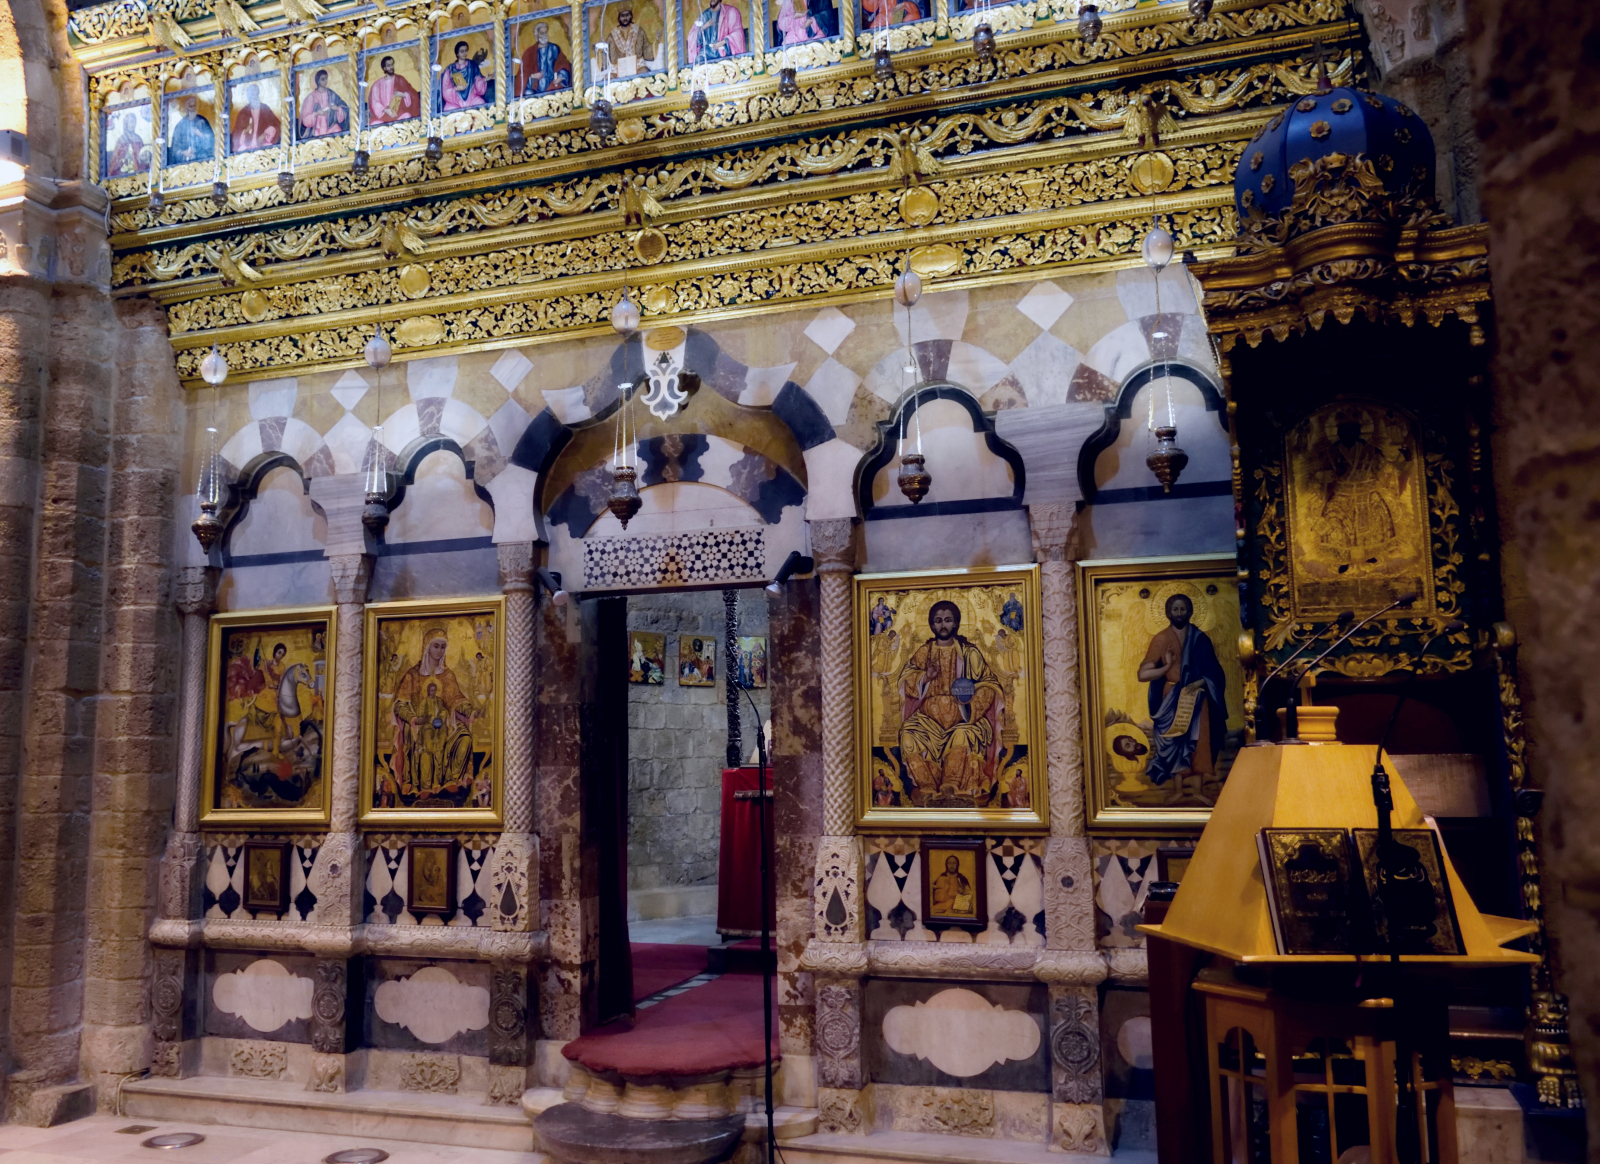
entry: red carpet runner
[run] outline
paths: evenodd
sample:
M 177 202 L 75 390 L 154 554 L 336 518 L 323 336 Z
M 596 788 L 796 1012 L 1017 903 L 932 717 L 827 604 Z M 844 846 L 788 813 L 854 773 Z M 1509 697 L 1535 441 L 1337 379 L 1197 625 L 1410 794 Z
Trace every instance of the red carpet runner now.
M 639 1011 L 631 1030 L 622 1022 L 611 1023 L 566 1044 L 562 1054 L 593 1071 L 614 1071 L 627 1076 L 673 1075 L 694 1076 L 730 1069 L 757 1067 L 763 1063 L 762 979 L 758 974 L 729 974 Z M 774 1006 L 773 1057 L 778 1060 L 778 1023 Z
M 633 969 L 633 998 L 636 1003 L 690 979 L 706 970 L 708 953 L 705 946 L 653 943 L 630 943 Z

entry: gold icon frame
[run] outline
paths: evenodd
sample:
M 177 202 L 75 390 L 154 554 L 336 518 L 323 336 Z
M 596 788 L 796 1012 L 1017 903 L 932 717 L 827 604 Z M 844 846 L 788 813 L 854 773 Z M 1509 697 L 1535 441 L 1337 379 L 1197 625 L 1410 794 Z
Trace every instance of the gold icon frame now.
M 1029 565 L 855 575 L 854 581 L 853 624 L 857 828 L 882 832 L 955 833 L 990 832 L 1019 834 L 1048 832 L 1049 816 L 1041 617 L 1043 608 L 1038 565 Z M 874 751 L 883 699 L 882 683 L 874 684 L 874 677 L 889 674 L 873 670 L 870 614 L 880 594 L 924 594 L 929 591 L 959 592 L 1000 589 L 1008 596 L 1015 594 L 1022 605 L 1023 625 L 1015 648 L 1023 667 L 1010 675 L 1024 681 L 1011 689 L 1015 741 L 1027 743 L 1027 807 L 887 807 L 874 804 Z M 929 633 L 920 620 L 909 632 L 920 639 Z M 897 673 L 903 664 L 898 655 L 912 653 L 900 649 L 892 665 Z M 963 609 L 963 638 L 969 612 Z
M 1077 563 L 1077 587 L 1080 693 L 1085 793 L 1089 833 L 1147 837 L 1194 835 L 1206 824 L 1213 806 L 1127 806 L 1115 804 L 1108 788 L 1113 775 L 1104 740 L 1114 725 L 1106 724 L 1107 694 L 1102 672 L 1101 612 L 1097 608 L 1097 596 L 1105 583 L 1148 584 L 1152 594 L 1173 582 L 1202 581 L 1217 588 L 1208 604 L 1232 615 L 1216 633 L 1204 627 L 1230 684 L 1225 692 L 1228 723 L 1243 726 L 1243 669 L 1239 652 L 1241 629 L 1235 558 L 1212 555 L 1185 555 L 1154 558 L 1093 560 Z
M 407 600 L 367 605 L 365 611 L 359 807 L 358 820 L 366 828 L 403 827 L 437 829 L 499 827 L 503 820 L 505 789 L 504 677 L 505 673 L 505 603 L 503 595 L 468 598 Z M 492 735 L 493 781 L 489 807 L 433 808 L 377 808 L 373 806 L 379 689 L 379 633 L 382 622 L 396 620 L 421 622 L 431 619 L 492 614 L 494 651 L 492 705 L 494 716 Z
M 276 826 L 325 824 L 330 820 L 332 800 L 332 745 L 336 716 L 335 645 L 337 641 L 337 607 L 330 605 L 216 613 L 209 619 L 205 682 L 206 698 L 202 734 L 199 824 L 206 828 L 264 825 Z M 321 747 L 321 804 L 307 808 L 217 808 L 219 786 L 217 758 L 225 668 L 222 652 L 225 632 L 235 629 L 270 628 L 323 623 L 325 675 L 323 737 Z

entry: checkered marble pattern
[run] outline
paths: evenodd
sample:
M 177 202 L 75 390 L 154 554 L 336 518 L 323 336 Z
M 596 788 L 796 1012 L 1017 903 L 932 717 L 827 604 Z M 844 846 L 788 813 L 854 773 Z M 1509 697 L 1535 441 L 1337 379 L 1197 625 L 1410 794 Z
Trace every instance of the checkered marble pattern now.
M 247 910 L 243 905 L 244 882 L 243 839 L 228 837 L 205 848 L 206 869 L 202 900 L 203 918 L 212 919 L 247 920 L 290 920 L 317 923 L 316 897 L 306 883 L 319 847 L 311 838 L 297 838 L 291 847 L 290 861 L 289 910 L 285 915 Z
M 1037 838 L 990 838 L 987 842 L 987 894 L 988 924 L 983 931 L 926 928 L 921 924 L 922 902 L 921 856 L 916 838 L 867 838 L 868 939 L 886 941 L 945 941 L 1042 947 L 1045 942 L 1043 871 L 1044 840 Z

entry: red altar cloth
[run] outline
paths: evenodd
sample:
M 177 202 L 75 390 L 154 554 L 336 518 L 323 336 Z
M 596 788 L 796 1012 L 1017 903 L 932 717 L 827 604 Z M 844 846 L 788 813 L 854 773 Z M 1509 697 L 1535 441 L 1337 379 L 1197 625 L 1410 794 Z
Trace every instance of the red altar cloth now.
M 750 937 L 759 935 L 761 927 L 760 883 L 758 770 L 754 767 L 723 769 L 722 788 L 717 930 L 724 935 Z M 767 831 L 766 844 L 770 881 L 775 884 L 776 875 L 773 861 L 772 802 L 772 772 L 767 769 Z M 773 893 L 768 894 L 768 920 L 772 918 Z

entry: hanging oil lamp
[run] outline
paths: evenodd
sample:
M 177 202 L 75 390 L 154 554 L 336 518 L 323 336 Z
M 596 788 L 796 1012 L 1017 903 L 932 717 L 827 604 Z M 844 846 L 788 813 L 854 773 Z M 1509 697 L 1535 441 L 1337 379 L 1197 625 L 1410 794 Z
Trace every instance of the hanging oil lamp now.
M 612 310 L 610 316 L 612 326 L 620 335 L 627 336 L 638 329 L 641 316 L 638 306 L 633 303 L 625 286 L 622 297 Z
M 211 186 L 210 198 L 214 205 L 220 210 L 226 207 L 229 195 L 228 183 L 222 178 L 222 162 L 220 156 L 215 161 L 213 182 Z
M 632 383 L 623 382 L 617 385 L 621 396 L 614 433 L 613 479 L 606 507 L 618 520 L 624 529 L 641 508 L 642 502 L 637 485 L 636 432 L 631 423 Z
M 697 123 L 702 120 L 709 107 L 709 103 L 701 70 L 698 65 L 692 69 L 691 80 L 692 89 L 688 109 Z
M 931 486 L 931 475 L 926 469 L 926 462 L 922 448 L 920 414 L 913 401 L 911 405 L 915 418 L 916 434 L 914 450 L 906 450 L 906 418 L 902 412 L 899 435 L 899 454 L 900 466 L 896 480 L 899 489 L 913 505 L 919 503 L 927 494 Z M 913 355 L 911 309 L 919 300 L 922 293 L 922 279 L 910 266 L 908 261 L 906 268 L 897 277 L 894 284 L 894 300 L 906 308 L 906 363 L 903 369 L 908 381 L 907 388 L 914 387 L 917 375 L 917 364 Z
M 780 98 L 791 98 L 798 95 L 799 89 L 797 78 L 797 70 L 794 64 L 792 49 L 786 47 L 783 51 L 781 59 L 782 63 L 779 71 L 777 93 Z
M 1097 5 L 1090 3 L 1081 5 L 1078 22 L 1078 31 L 1081 39 L 1087 44 L 1091 45 L 1097 42 L 1103 29 L 1103 21 Z
M 612 102 L 603 97 L 597 97 L 590 108 L 589 133 L 605 141 L 615 134 L 617 128 Z
M 285 139 L 280 158 L 280 168 L 277 174 L 277 184 L 286 200 L 292 198 L 295 182 L 293 167 L 292 145 Z
M 165 206 L 164 184 L 164 173 L 157 176 L 158 166 L 153 158 L 147 185 L 147 196 L 148 208 L 152 214 L 158 214 Z
M 1209 18 L 1214 5 L 1214 0 L 1188 0 L 1188 11 L 1195 20 L 1205 20 Z
M 212 350 L 202 361 L 200 370 L 203 380 L 212 387 L 211 421 L 207 428 L 207 451 L 197 488 L 197 498 L 201 512 L 191 525 L 191 530 L 207 555 L 223 531 L 223 524 L 219 516 L 222 499 L 222 491 L 220 454 L 217 447 L 217 414 L 219 386 L 226 380 L 229 370 L 227 363 L 214 344 Z
M 990 0 L 979 0 L 977 7 L 977 19 L 973 30 L 972 45 L 975 58 L 982 63 L 992 62 L 996 54 L 996 42 L 990 19 Z
M 367 472 L 362 520 L 364 526 L 376 537 L 386 528 L 390 518 L 388 507 L 389 483 L 383 456 L 382 407 L 383 371 L 391 361 L 392 349 L 380 327 L 364 347 L 363 354 L 368 366 L 378 373 L 375 420 L 371 438 L 371 456 Z
M 507 128 L 506 143 L 508 150 L 514 153 L 520 153 L 526 148 L 526 135 L 523 117 L 519 116 L 518 119 L 508 122 Z M 526 104 L 525 100 L 519 107 L 519 113 Z
M 895 72 L 887 28 L 876 33 L 873 57 L 875 79 L 883 84 L 893 81 Z
M 1176 443 L 1177 433 L 1170 372 L 1168 367 L 1163 377 L 1166 393 L 1167 417 L 1165 424 L 1157 424 L 1155 416 L 1155 383 L 1151 382 L 1147 426 L 1155 438 L 1156 447 L 1146 458 L 1147 466 L 1168 495 L 1189 460 L 1188 456 Z M 1171 261 L 1175 248 L 1173 236 L 1154 221 L 1142 244 L 1142 254 L 1155 279 L 1155 317 L 1159 328 L 1161 318 L 1159 298 L 1160 292 L 1160 273 Z M 1152 340 L 1168 340 L 1165 332 L 1152 332 Z
M 364 147 L 361 128 L 358 120 L 356 131 L 356 147 L 352 154 L 351 169 L 352 175 L 357 178 L 364 177 L 368 172 L 370 164 L 370 151 Z M 366 108 L 366 80 L 361 80 L 359 87 L 359 96 L 362 107 Z

